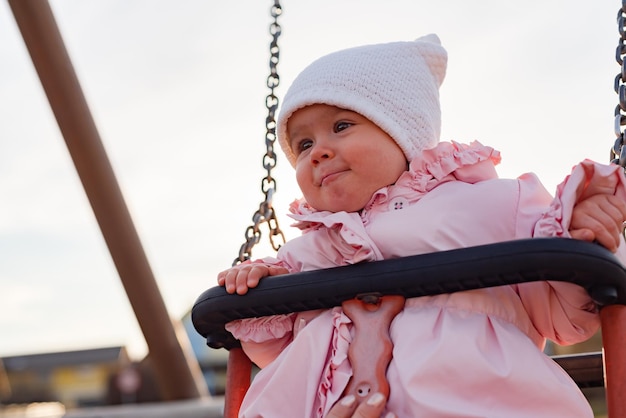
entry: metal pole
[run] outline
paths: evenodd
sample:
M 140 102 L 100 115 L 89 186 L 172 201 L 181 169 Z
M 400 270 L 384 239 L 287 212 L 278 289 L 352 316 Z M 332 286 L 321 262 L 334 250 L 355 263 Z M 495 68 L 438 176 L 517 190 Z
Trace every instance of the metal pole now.
M 8 0 L 13 13 L 40 79 L 99 225 L 148 346 L 151 360 L 163 397 L 167 400 L 198 398 L 208 393 L 197 362 L 189 351 L 183 349 L 176 331 L 181 325 L 170 318 L 136 231 L 74 70 L 49 4 L 47 0 Z

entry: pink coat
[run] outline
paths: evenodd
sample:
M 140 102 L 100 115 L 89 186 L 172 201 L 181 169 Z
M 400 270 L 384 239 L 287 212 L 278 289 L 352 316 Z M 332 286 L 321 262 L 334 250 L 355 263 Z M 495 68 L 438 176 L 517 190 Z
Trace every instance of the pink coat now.
M 537 282 L 410 299 L 393 321 L 389 330 L 395 348 L 387 374 L 391 392 L 387 407 L 400 417 L 593 417 L 589 405 L 571 378 L 542 351 L 547 338 L 563 345 L 584 341 L 599 329 L 597 309 L 583 289 L 567 283 Z M 281 247 L 276 259 L 264 258 L 296 272 L 531 237 L 567 236 L 573 206 L 588 187 L 609 186 L 618 195 L 626 198 L 625 180 L 620 168 L 585 161 L 577 166 L 551 197 L 533 173 L 514 179 L 498 179 L 494 166 L 500 161 L 499 152 L 475 142 L 469 145 L 442 143 L 411 162 L 410 167 L 394 185 L 379 190 L 361 213 L 317 212 L 302 201 L 292 204 L 292 216 L 304 234 Z M 262 368 L 247 392 L 240 417 L 323 417 L 340 397 L 352 373 L 346 354 L 353 335 L 350 319 L 338 307 L 330 310 L 234 321 L 226 327 L 239 340 L 249 357 Z M 620 246 L 619 255 L 626 261 L 624 245 Z

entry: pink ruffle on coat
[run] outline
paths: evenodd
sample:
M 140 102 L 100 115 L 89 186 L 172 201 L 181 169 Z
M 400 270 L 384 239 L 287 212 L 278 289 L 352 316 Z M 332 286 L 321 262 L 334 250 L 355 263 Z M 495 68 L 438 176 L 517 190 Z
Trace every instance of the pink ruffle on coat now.
M 600 327 L 596 307 L 582 288 L 566 283 L 537 282 L 410 299 L 392 322 L 390 332 L 394 347 L 387 375 L 391 390 L 387 408 L 402 418 L 427 417 L 550 417 L 593 417 L 589 405 L 571 378 L 542 351 L 547 338 L 561 344 L 577 343 L 590 337 Z M 315 211 L 302 201 L 292 204 L 292 216 L 304 234 L 282 246 L 275 259 L 263 259 L 297 272 L 531 237 L 567 237 L 573 204 L 594 192 L 591 187 L 607 189 L 626 199 L 624 176 L 619 168 L 586 161 L 576 166 L 552 197 L 532 173 L 513 179 L 498 179 L 494 166 L 500 161 L 499 152 L 475 142 L 469 145 L 442 143 L 411 162 L 410 167 L 394 185 L 378 190 L 361 213 Z M 241 409 L 240 417 L 323 417 L 340 397 L 352 373 L 346 352 L 353 336 L 351 322 L 339 307 L 329 310 L 242 320 L 229 323 L 226 328 L 239 340 L 249 357 L 262 368 L 252 383 Z M 624 245 L 620 246 L 619 255 L 624 261 Z

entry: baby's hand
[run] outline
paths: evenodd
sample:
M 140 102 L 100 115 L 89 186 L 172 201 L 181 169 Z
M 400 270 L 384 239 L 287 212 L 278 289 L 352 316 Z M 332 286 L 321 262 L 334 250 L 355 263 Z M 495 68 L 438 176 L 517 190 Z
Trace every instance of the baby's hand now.
M 619 246 L 622 233 L 622 227 L 623 223 L 626 218 L 626 203 L 616 196 L 607 194 L 596 194 L 577 203 L 573 210 L 571 223 L 569 232 L 572 238 L 579 239 L 590 242 L 596 241 L 614 253 Z
M 236 293 L 241 295 L 247 294 L 248 289 L 256 287 L 262 278 L 269 276 L 279 275 L 288 273 L 287 269 L 283 267 L 268 265 L 260 263 L 248 263 L 235 266 L 218 274 L 218 284 L 225 287 L 226 291 L 231 294 Z
M 386 399 L 381 393 L 375 393 L 365 402 L 360 403 L 357 408 L 357 403 L 354 395 L 349 395 L 343 398 L 332 407 L 327 416 L 327 418 L 379 418 L 386 404 Z M 383 417 L 388 418 L 396 418 L 395 414 L 389 412 Z

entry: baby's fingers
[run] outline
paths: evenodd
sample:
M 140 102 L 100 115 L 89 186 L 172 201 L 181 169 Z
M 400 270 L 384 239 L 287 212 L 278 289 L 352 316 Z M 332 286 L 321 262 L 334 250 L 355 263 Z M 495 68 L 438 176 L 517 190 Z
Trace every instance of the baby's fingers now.
M 273 276 L 287 274 L 289 273 L 289 270 L 284 267 L 278 266 L 268 266 L 268 275 Z
M 624 221 L 626 217 L 626 203 L 617 197 L 610 195 L 607 199 L 599 201 L 599 210 L 600 214 L 596 216 L 596 221 L 600 224 L 595 231 L 597 241 L 612 251 L 616 251 L 622 239 L 622 229 Z
M 260 264 L 253 265 L 252 264 L 250 268 L 246 277 L 245 278 L 245 283 L 242 281 L 244 280 L 242 277 L 241 289 L 243 293 L 239 292 L 240 288 L 237 289 L 239 294 L 245 294 L 249 288 L 255 288 L 259 283 L 261 279 L 269 275 L 271 270 L 268 266 Z
M 233 269 L 229 269 L 218 273 L 217 280 L 217 282 L 219 286 L 225 286 L 226 284 L 226 279 L 228 275 L 228 273 Z
M 626 219 L 626 201 L 625 201 L 620 198 L 616 196 L 610 196 L 609 200 L 608 200 L 611 205 L 619 212 L 619 217 L 618 222 L 619 220 L 620 226 Z
M 590 229 L 593 233 L 595 242 L 603 246 L 609 250 L 615 252 L 619 246 L 620 240 L 619 236 L 620 232 L 614 223 L 600 223 L 596 220 L 591 220 L 590 225 L 591 225 Z
M 352 395 L 349 395 L 343 398 L 332 407 L 327 416 L 327 418 L 379 418 L 385 407 L 386 399 L 381 393 L 375 393 L 365 402 L 360 403 L 357 408 L 356 398 Z M 395 414 L 390 412 L 385 415 L 385 418 L 396 418 Z
M 246 264 L 233 267 L 218 274 L 218 285 L 224 286 L 226 291 L 231 294 L 236 293 L 240 295 L 246 294 L 250 288 L 257 287 L 261 279 L 269 275 L 275 275 L 284 274 L 288 272 L 285 268 L 276 266 L 270 266 L 262 264 Z
M 570 233 L 571 238 L 589 242 L 593 242 L 595 240 L 595 236 L 594 232 L 590 229 L 586 228 L 582 229 L 573 229 L 569 231 Z
M 237 278 L 241 271 L 241 269 L 236 267 L 219 273 L 218 276 L 218 285 L 224 286 L 226 291 L 231 294 L 236 292 L 237 284 Z
M 626 216 L 626 202 L 612 195 L 605 195 L 597 194 L 577 204 L 574 210 L 570 227 L 570 232 L 573 238 L 577 238 L 587 240 L 594 240 L 608 249 L 615 252 L 620 243 L 621 229 L 623 221 Z

